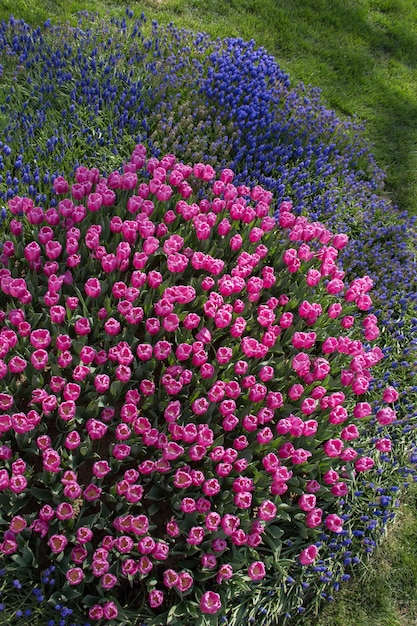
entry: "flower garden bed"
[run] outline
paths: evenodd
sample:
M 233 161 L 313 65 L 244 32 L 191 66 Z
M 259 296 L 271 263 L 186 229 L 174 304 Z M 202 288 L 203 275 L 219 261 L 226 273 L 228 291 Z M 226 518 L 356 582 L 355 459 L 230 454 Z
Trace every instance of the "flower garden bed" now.
M 372 549 L 396 509 L 394 493 L 413 471 L 414 386 L 408 373 L 415 358 L 414 261 L 410 239 L 415 224 L 382 198 L 382 177 L 355 123 L 341 121 L 321 105 L 318 93 L 290 87 L 289 78 L 264 51 L 240 40 L 218 41 L 152 25 L 152 33 L 144 36 L 144 17 L 135 22 L 129 12 L 127 20 L 97 25 L 86 16 L 78 28 L 33 29 L 13 20 L 1 28 L 4 76 L 13 78 L 0 109 L 5 119 L 2 144 L 2 196 L 5 204 L 0 278 L 2 403 L 1 492 L 3 611 L 9 623 L 49 623 L 170 624 L 236 624 L 243 618 L 264 625 L 287 620 L 332 591 Z M 391 272 L 380 272 L 389 259 Z

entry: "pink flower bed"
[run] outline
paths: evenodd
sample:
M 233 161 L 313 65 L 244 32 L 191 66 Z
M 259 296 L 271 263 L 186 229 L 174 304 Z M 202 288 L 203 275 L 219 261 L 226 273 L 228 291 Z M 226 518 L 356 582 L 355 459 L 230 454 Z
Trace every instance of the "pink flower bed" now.
M 382 359 L 381 349 L 370 345 L 379 335 L 376 317 L 370 312 L 372 283 L 366 275 L 346 285 L 336 259 L 348 238 L 293 214 L 289 202 L 280 205 L 278 226 L 271 215 L 272 194 L 259 187 L 235 186 L 231 169 L 217 174 L 209 164 L 184 165 L 172 155 L 147 159 L 145 149 L 139 144 L 122 170 L 102 179 L 97 169 L 77 168 L 73 185 L 60 176 L 54 183 L 57 200 L 45 211 L 26 197 L 9 200 L 11 217 L 3 244 L 0 273 L 0 374 L 4 390 L 0 395 L 0 499 L 3 527 L 0 548 L 5 565 L 41 569 L 55 563 L 63 587 L 78 590 L 78 602 L 91 620 L 118 620 L 128 608 L 161 616 L 183 601 L 183 616 L 196 608 L 206 615 L 223 613 L 238 595 L 239 581 L 250 585 L 279 585 L 283 565 L 270 546 L 292 540 L 294 547 L 285 554 L 296 566 L 313 564 L 318 557 L 317 532 L 324 527 L 335 533 L 343 532 L 343 519 L 333 511 L 338 499 L 349 492 L 352 475 L 372 469 L 379 451 L 390 450 L 390 439 L 381 437 L 369 451 L 358 453 L 356 445 L 372 416 L 384 427 L 395 420 L 395 411 L 387 405 L 375 414 L 366 399 L 372 367 Z M 390 405 L 399 397 L 395 389 L 386 389 L 382 400 Z

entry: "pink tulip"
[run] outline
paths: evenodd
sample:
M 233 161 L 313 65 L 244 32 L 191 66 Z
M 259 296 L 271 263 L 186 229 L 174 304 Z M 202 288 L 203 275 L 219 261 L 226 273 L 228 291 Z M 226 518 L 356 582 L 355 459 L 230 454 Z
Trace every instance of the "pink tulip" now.
M 383 400 L 388 403 L 393 403 L 397 401 L 399 397 L 399 393 L 398 392 L 395 388 L 391 387 L 388 387 L 384 390 L 383 395 Z
M 222 606 L 220 596 L 218 593 L 211 591 L 206 591 L 202 596 L 200 602 L 200 609 L 202 613 L 209 614 L 216 614 L 220 610 Z
M 254 581 L 258 581 L 264 578 L 266 574 L 266 571 L 264 563 L 260 561 L 255 561 L 250 564 L 248 568 L 248 576 Z
M 42 459 L 43 461 L 43 466 L 45 470 L 55 473 L 61 470 L 60 464 L 61 462 L 61 458 L 58 452 L 52 448 L 48 448 L 43 451 Z
M 338 515 L 334 514 L 330 514 L 326 516 L 325 522 L 325 526 L 330 530 L 333 532 L 338 533 L 342 532 L 343 528 L 343 520 Z
M 301 564 L 304 565 L 309 565 L 313 563 L 316 559 L 318 555 L 318 550 L 317 546 L 313 545 L 310 545 L 300 553 L 299 558 Z
M 102 606 L 97 604 L 94 604 L 89 610 L 88 614 L 90 619 L 97 621 L 101 620 L 104 616 L 104 612 Z
M 163 603 L 164 599 L 164 594 L 161 590 L 154 589 L 149 593 L 148 598 L 149 606 L 152 608 L 156 608 L 160 606 Z
M 392 448 L 392 443 L 390 439 L 386 438 L 382 438 L 382 439 L 376 441 L 375 443 L 375 447 L 378 451 L 383 452 L 390 452 Z
M 315 528 L 321 524 L 322 522 L 322 513 L 323 513 L 322 509 L 317 507 L 318 508 L 312 508 L 314 509 L 308 511 L 306 515 L 305 523 L 308 528 Z
M 91 483 L 83 490 L 83 497 L 89 502 L 95 501 L 95 500 L 99 499 L 103 488 L 97 487 L 95 484 Z
M 58 554 L 62 552 L 68 544 L 68 540 L 64 535 L 60 534 L 53 534 L 48 541 L 48 545 L 53 553 Z
M 370 457 L 362 457 L 355 461 L 355 469 L 359 472 L 363 472 L 368 471 L 374 467 L 375 463 Z

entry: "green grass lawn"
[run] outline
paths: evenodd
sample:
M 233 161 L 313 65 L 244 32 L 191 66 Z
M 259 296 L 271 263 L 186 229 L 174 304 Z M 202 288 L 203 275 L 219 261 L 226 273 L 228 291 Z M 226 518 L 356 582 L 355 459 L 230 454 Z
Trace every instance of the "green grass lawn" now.
M 413 487 L 409 492 L 407 501 L 403 503 L 395 524 L 370 561 L 368 569 L 350 581 L 336 596 L 334 602 L 323 607 L 319 615 L 296 622 L 302 626 L 414 626 L 417 622 L 417 490 Z
M 238 36 L 246 40 L 253 39 L 273 54 L 294 83 L 301 82 L 321 88 L 325 105 L 343 115 L 356 116 L 366 124 L 366 134 L 373 146 L 377 162 L 387 173 L 386 192 L 400 208 L 417 215 L 417 36 L 417 3 L 410 0 L 279 0 L 146 0 L 129 4 L 138 16 L 143 10 L 150 21 L 154 18 L 163 25 L 171 21 L 178 27 L 204 31 L 215 37 Z M 403 505 L 395 526 L 370 562 L 368 570 L 359 574 L 337 594 L 333 603 L 323 608 L 319 616 L 302 618 L 296 623 L 303 626 L 411 626 L 417 623 L 417 489 L 412 489 Z M 74 20 L 78 10 L 96 11 L 104 15 L 112 12 L 123 14 L 126 6 L 125 2 L 104 0 L 45 0 L 40 7 L 37 0 L 1 0 L 0 19 L 7 19 L 11 14 L 35 25 L 49 18 L 53 21 Z

